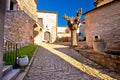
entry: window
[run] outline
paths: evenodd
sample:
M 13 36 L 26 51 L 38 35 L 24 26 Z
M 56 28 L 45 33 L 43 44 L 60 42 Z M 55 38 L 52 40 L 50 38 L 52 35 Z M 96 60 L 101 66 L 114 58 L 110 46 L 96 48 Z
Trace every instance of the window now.
M 13 9 L 14 4 L 11 0 L 10 5 L 10 10 L 14 10 Z
M 81 33 L 79 33 L 79 36 L 81 36 Z
M 12 0 L 10 1 L 10 5 L 9 8 L 10 6 L 9 10 L 17 10 L 18 8 L 17 2 L 16 2 Z
M 95 39 L 98 39 L 98 36 L 95 36 Z
M 93 40 L 100 39 L 100 36 L 98 35 L 94 36 L 93 35 Z
M 80 32 L 79 35 L 80 36 L 84 37 L 85 36 L 84 32 Z

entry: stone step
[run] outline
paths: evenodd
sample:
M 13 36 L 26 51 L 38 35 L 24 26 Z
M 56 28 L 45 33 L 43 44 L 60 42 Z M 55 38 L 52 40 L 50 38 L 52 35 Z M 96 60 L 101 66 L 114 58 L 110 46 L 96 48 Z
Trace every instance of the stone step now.
M 12 66 L 13 65 L 6 65 L 8 66 L 4 66 L 2 70 L 2 76 L 4 76 L 10 71 L 13 69 Z
M 3 75 L 3 79 L 1 80 L 15 80 L 15 79 L 18 75 L 20 73 L 20 69 L 13 69 L 9 72 L 4 76 Z

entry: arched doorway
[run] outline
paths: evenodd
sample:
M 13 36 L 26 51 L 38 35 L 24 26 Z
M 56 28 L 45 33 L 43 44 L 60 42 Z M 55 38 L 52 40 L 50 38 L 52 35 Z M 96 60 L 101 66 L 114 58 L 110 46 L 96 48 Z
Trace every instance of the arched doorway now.
M 50 42 L 50 32 L 46 31 L 44 34 L 44 38 L 45 42 Z

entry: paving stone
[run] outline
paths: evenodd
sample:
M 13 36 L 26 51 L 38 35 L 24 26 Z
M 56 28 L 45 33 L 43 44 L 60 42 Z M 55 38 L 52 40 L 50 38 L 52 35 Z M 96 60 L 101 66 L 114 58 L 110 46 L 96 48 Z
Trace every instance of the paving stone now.
M 101 75 L 102 74 L 98 72 L 94 73 L 92 69 L 88 69 L 84 66 L 82 66 L 85 72 L 84 72 L 76 67 L 70 64 L 71 61 L 72 63 L 72 58 L 78 61 L 82 64 L 87 65 L 92 68 L 96 68 L 97 70 L 97 66 L 102 72 L 103 67 L 99 68 L 100 66 L 97 64 L 87 59 L 81 55 L 77 52 L 72 49 L 68 49 L 70 48 L 65 46 L 52 44 L 41 43 L 39 48 L 32 65 L 31 66 L 31 67 L 28 73 L 25 77 L 24 80 L 100 80 L 100 78 L 93 76 L 95 75 L 99 75 L 99 74 Z M 56 51 L 62 52 L 63 54 L 68 55 L 63 57 L 67 58 L 69 57 L 71 58 L 69 62 L 67 62 L 62 58 L 58 56 L 59 54 L 60 53 L 56 53 Z M 115 76 L 115 73 L 112 73 L 112 76 Z M 53 53 L 54 49 L 55 51 L 56 55 L 54 54 Z M 87 73 L 87 71 L 91 73 L 91 75 Z

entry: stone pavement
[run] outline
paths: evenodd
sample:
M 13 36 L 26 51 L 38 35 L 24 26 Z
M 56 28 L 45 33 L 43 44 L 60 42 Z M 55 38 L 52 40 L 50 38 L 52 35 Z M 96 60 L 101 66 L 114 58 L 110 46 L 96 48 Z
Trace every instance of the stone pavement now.
M 39 48 L 37 52 L 34 60 L 28 73 L 25 77 L 24 80 L 115 80 L 120 79 L 119 75 L 114 72 L 108 72 L 106 74 L 107 69 L 103 70 L 100 66 L 89 60 L 84 57 L 77 52 L 72 49 L 69 49 L 69 47 L 61 45 L 49 44 L 45 43 L 41 43 Z

